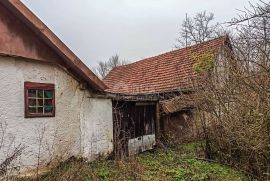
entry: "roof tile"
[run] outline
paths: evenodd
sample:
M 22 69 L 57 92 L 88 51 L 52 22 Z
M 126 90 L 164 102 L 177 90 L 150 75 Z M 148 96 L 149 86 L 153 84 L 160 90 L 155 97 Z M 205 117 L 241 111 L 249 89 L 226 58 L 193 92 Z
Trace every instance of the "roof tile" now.
M 120 66 L 115 68 L 107 75 L 103 81 L 109 88 L 105 91 L 112 93 L 118 93 L 131 95 L 142 94 L 162 93 L 175 91 L 181 89 L 186 89 L 192 87 L 192 78 L 199 76 L 194 72 L 192 67 L 194 63 L 192 56 L 194 52 L 198 55 L 203 54 L 203 52 L 212 51 L 216 52 L 222 48 L 226 44 L 227 36 L 223 36 L 212 40 L 207 41 L 203 43 L 165 53 L 160 55 L 142 60 L 126 65 Z

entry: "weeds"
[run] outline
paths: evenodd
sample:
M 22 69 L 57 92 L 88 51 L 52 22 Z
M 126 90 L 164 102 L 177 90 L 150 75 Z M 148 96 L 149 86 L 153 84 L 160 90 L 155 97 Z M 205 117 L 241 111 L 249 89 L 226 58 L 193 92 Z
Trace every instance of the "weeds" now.
M 58 167 L 45 175 L 41 176 L 39 180 L 43 181 L 52 180 L 57 180 L 59 181 L 64 180 L 101 181 L 112 181 L 116 180 L 121 181 L 135 181 L 139 180 L 148 181 L 157 181 L 161 180 L 176 181 L 197 181 L 214 180 L 243 181 L 247 180 L 242 174 L 226 166 L 223 166 L 216 163 L 210 163 L 206 161 L 196 159 L 196 156 L 202 154 L 201 143 L 190 143 L 192 144 L 178 145 L 173 145 L 169 147 L 168 152 L 160 149 L 149 152 L 146 152 L 126 159 L 122 161 L 102 160 L 89 163 L 86 162 L 82 159 L 72 159 L 59 165 Z

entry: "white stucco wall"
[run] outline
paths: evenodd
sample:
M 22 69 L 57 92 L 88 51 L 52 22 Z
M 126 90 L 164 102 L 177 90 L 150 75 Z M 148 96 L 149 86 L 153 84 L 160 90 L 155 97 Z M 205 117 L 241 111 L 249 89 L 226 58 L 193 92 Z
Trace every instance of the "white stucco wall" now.
M 95 158 L 99 155 L 105 155 L 111 152 L 113 148 L 112 104 L 110 99 L 102 99 L 92 98 L 91 93 L 87 90 L 80 90 L 78 82 L 61 68 L 57 66 L 32 60 L 28 61 L 19 58 L 3 57 L 0 56 L 0 162 L 13 151 L 16 146 L 20 145 L 25 147 L 23 154 L 19 157 L 20 165 L 24 167 L 34 167 L 37 163 L 38 157 L 40 157 L 40 161 L 42 165 L 52 161 L 53 162 L 59 159 L 65 159 L 71 156 L 83 156 L 91 160 Z M 49 118 L 24 118 L 24 81 L 44 83 L 51 83 L 55 84 L 56 113 L 55 117 Z M 1 138 L 4 138 L 2 145 Z
M 86 101 L 84 101 L 83 105 L 83 109 L 81 110 L 82 140 L 83 157 L 88 158 L 92 160 L 100 156 L 108 155 L 113 149 L 113 132 L 112 109 L 112 105 L 111 100 L 90 98 Z M 88 121 L 90 117 L 91 121 Z

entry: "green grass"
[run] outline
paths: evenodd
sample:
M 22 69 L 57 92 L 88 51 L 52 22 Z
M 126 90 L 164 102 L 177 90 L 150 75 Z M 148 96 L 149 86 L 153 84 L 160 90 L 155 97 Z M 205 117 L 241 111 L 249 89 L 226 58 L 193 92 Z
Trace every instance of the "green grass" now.
M 82 160 L 71 160 L 60 165 L 49 173 L 40 177 L 40 180 L 46 181 L 49 180 L 77 180 L 88 181 L 92 180 L 115 181 L 131 181 L 135 180 L 156 181 L 162 180 L 175 181 L 209 181 L 213 180 L 220 181 L 244 181 L 248 179 L 242 174 L 226 166 L 215 163 L 211 163 L 198 159 L 196 159 L 198 155 L 202 155 L 202 151 L 200 149 L 199 144 L 193 143 L 191 144 L 171 146 L 167 151 L 161 150 L 157 150 L 150 152 L 143 153 L 133 157 L 130 157 L 123 161 L 119 161 L 101 160 L 90 163 L 87 163 Z

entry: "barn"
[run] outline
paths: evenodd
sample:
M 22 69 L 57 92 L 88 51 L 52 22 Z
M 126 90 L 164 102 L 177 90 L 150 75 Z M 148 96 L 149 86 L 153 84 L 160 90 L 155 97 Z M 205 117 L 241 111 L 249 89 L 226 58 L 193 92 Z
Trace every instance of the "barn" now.
M 220 59 L 221 52 L 230 46 L 229 37 L 223 36 L 196 45 L 171 51 L 160 55 L 148 58 L 125 65 L 114 68 L 103 80 L 107 87 L 106 92 L 113 98 L 114 128 L 115 132 L 114 136 L 116 153 L 118 155 L 130 155 L 151 149 L 157 144 L 166 139 L 179 139 L 184 140 L 193 134 L 191 125 L 194 121 L 194 116 L 193 111 L 195 106 L 194 98 L 196 98 L 196 92 L 194 89 L 194 81 L 199 79 L 202 76 L 195 71 L 194 67 L 196 57 L 203 57 L 205 54 L 212 53 L 215 60 Z

